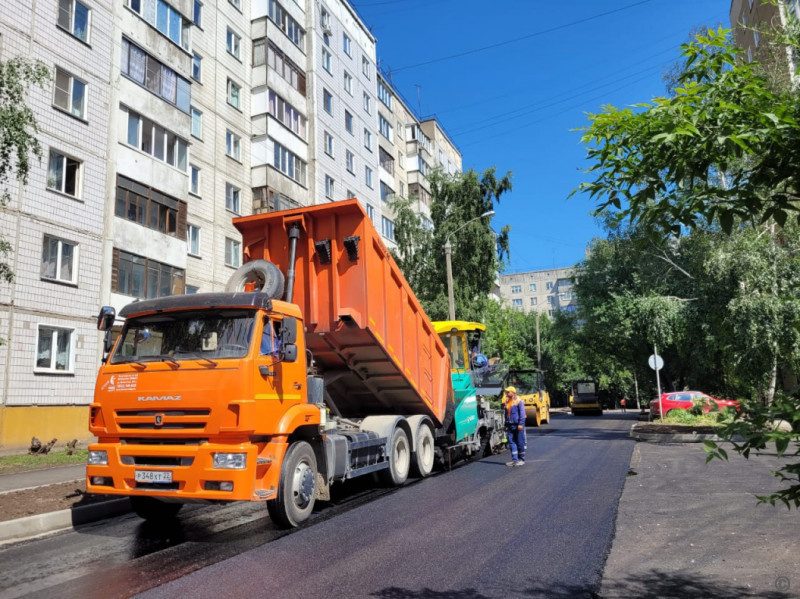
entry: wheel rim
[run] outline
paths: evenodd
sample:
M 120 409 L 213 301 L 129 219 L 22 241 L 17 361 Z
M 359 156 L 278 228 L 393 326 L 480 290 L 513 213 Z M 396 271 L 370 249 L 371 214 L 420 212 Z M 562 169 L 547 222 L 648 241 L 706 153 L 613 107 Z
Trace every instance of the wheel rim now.
M 293 502 L 301 510 L 307 508 L 313 498 L 314 490 L 314 475 L 312 470 L 307 462 L 301 461 L 296 467 L 293 475 L 292 486 Z
M 430 472 L 432 468 L 434 460 L 434 446 L 432 437 L 429 433 L 429 429 L 425 428 L 427 432 L 422 432 L 421 442 L 418 451 L 420 466 L 424 473 Z
M 400 476 L 404 476 L 408 472 L 410 464 L 410 454 L 407 440 L 402 436 L 395 445 L 393 453 L 393 462 L 395 465 L 395 470 Z

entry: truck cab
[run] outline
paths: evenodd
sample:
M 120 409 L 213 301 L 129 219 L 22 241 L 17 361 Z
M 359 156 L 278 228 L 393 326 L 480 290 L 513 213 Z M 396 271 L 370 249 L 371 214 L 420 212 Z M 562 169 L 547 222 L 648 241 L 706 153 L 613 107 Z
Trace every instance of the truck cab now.
M 599 397 L 597 381 L 591 380 L 579 380 L 572 384 L 569 401 L 572 415 L 591 414 L 601 416 L 603 412 L 602 404 Z

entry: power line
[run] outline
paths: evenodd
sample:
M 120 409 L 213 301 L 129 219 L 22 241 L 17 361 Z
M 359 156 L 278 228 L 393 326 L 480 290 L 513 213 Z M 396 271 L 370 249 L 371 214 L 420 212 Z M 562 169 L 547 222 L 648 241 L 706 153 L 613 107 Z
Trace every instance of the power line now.
M 612 14 L 630 9 L 654 1 L 652 0 L 641 0 L 641 1 L 616 9 L 560 25 L 519 37 L 500 42 L 479 48 L 458 53 L 394 69 L 391 70 L 394 73 L 456 58 L 511 44 L 517 42 L 557 31 L 580 24 L 601 18 Z

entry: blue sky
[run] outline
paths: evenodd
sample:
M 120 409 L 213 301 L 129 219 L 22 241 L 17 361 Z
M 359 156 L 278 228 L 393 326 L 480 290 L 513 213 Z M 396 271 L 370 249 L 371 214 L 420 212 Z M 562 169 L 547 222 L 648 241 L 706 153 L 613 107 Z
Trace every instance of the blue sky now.
M 693 27 L 729 23 L 730 0 L 566 0 L 558 1 L 526 0 L 350 0 L 377 40 L 379 64 L 408 104 L 424 117 L 435 115 L 463 156 L 464 168 L 480 171 L 495 165 L 500 174 L 513 170 L 513 191 L 502 198 L 491 224 L 496 231 L 506 224 L 512 225 L 510 272 L 571 266 L 583 258 L 588 241 L 604 234 L 591 215 L 594 204 L 584 194 L 566 198 L 579 183 L 589 179 L 581 171 L 588 166 L 579 133 L 572 130 L 587 124 L 586 112 L 598 112 L 603 104 L 626 106 L 665 94 L 662 71 L 679 57 L 679 49 Z M 529 233 L 533 227 L 543 232 L 535 237 Z

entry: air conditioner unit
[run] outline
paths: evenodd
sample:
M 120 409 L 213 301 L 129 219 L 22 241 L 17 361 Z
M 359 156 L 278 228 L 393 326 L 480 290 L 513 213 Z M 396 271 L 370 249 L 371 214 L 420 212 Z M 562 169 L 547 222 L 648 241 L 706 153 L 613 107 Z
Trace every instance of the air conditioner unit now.
M 329 25 L 322 25 L 322 29 L 323 33 L 328 35 L 332 35 L 332 31 Z

